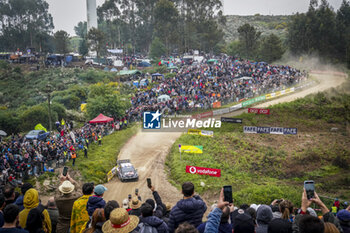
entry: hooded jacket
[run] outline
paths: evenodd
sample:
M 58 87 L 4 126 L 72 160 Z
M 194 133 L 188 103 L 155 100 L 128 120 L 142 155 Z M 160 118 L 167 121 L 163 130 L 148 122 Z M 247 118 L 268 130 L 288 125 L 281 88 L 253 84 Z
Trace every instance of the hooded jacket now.
M 267 233 L 268 231 L 268 225 L 270 221 L 271 221 L 273 217 L 272 210 L 269 206 L 265 205 L 262 205 L 258 208 L 257 213 L 257 224 L 256 233 Z
M 98 208 L 104 208 L 106 204 L 106 202 L 102 199 L 104 198 L 95 195 L 90 197 L 89 197 L 86 208 L 89 216 L 92 216 L 93 212 Z
M 169 232 L 172 233 L 178 226 L 180 224 L 184 222 L 188 222 L 196 227 L 202 223 L 202 218 L 207 208 L 206 204 L 204 202 L 200 197 L 201 196 L 196 195 L 191 198 L 185 199 L 178 201 L 171 211 L 168 226 Z
M 146 217 L 140 217 L 140 223 L 142 223 L 150 225 L 151 227 L 155 227 L 157 229 L 158 233 L 168 233 L 168 227 L 166 223 L 161 219 L 155 216 L 150 216 Z M 139 230 L 139 228 L 136 229 Z
M 37 207 L 39 204 L 39 196 L 37 190 L 36 190 L 32 188 L 28 190 L 24 196 L 23 202 L 24 208 L 19 214 L 19 223 L 22 228 L 26 227 L 27 218 L 30 210 Z M 51 233 L 52 230 L 50 217 L 48 212 L 45 208 L 42 213 L 44 216 L 44 221 L 43 223 L 44 229 L 47 229 L 47 233 Z

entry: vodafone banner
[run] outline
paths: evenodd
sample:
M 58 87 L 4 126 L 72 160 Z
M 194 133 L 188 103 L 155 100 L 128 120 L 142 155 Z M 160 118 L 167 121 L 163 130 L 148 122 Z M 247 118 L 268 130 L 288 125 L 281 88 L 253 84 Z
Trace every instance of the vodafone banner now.
M 248 113 L 264 114 L 265 114 L 269 115 L 270 113 L 270 109 L 264 109 L 252 108 L 248 108 Z
M 200 167 L 190 166 L 186 166 L 186 173 L 196 174 L 203 175 L 207 175 L 217 177 L 221 177 L 221 170 L 219 169 L 208 168 Z

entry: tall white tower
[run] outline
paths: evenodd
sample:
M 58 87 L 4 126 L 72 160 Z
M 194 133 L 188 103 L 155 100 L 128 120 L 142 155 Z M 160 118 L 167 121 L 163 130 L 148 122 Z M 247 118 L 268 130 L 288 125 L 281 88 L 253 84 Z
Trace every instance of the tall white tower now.
M 88 33 L 90 29 L 94 27 L 95 28 L 97 28 L 98 27 L 97 22 L 97 15 L 96 4 L 96 0 L 86 0 L 87 6 L 87 31 Z

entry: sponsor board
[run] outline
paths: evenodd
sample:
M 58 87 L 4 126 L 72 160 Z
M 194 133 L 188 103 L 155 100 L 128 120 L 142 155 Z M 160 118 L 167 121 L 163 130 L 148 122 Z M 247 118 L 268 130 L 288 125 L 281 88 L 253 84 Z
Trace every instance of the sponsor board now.
M 202 154 L 203 152 L 203 146 L 199 146 L 187 145 L 182 145 L 181 148 L 181 152 L 188 153 Z
M 296 135 L 297 133 L 297 128 L 292 128 L 274 127 L 264 127 L 248 126 L 244 126 L 243 128 L 243 132 L 246 133 L 253 133 L 268 134 L 272 134 L 289 135 Z
M 264 109 L 252 108 L 248 108 L 248 113 L 263 114 L 269 115 L 270 113 L 270 109 Z
M 223 114 L 228 113 L 229 113 L 229 108 L 223 108 L 225 109 L 214 110 L 213 113 L 214 116 Z
M 242 108 L 242 103 L 232 106 L 229 108 L 229 112 L 235 111 L 236 110 Z
M 207 168 L 203 167 L 189 166 L 187 164 L 186 169 L 186 173 L 195 174 L 203 175 L 207 175 L 215 177 L 221 177 L 221 169 Z
M 267 99 L 265 95 L 261 96 L 242 102 L 242 107 L 244 107 L 254 104 L 254 103 L 263 101 Z
M 221 122 L 236 123 L 242 123 L 243 120 L 240 118 L 233 118 L 221 117 Z
M 213 131 L 203 130 L 201 130 L 200 135 L 202 136 L 213 137 L 214 133 Z
M 205 136 L 213 137 L 214 132 L 212 131 L 205 130 L 193 129 L 188 129 L 188 134 L 192 135 L 196 135 Z
M 198 114 L 192 116 L 192 118 L 197 119 L 208 118 L 213 116 L 213 111 L 209 111 L 211 112 L 207 112 Z

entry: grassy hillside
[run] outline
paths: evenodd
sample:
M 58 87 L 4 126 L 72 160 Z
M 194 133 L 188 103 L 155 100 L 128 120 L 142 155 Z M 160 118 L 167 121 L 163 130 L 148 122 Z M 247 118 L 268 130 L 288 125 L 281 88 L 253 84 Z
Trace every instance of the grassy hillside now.
M 235 203 L 270 203 L 272 199 L 286 198 L 298 204 L 300 203 L 300 190 L 302 190 L 304 180 L 313 179 L 316 184 L 316 189 L 320 194 L 344 199 L 350 197 L 350 173 L 349 169 L 350 157 L 350 131 L 348 123 L 350 119 L 350 94 L 346 94 L 343 90 L 350 90 L 350 80 L 343 88 L 326 93 L 320 93 L 289 103 L 281 104 L 271 107 L 271 115 L 242 114 L 239 118 L 243 118 L 243 125 L 223 123 L 222 128 L 214 131 L 214 137 L 210 138 L 192 135 L 183 135 L 175 142 L 165 164 L 169 167 L 169 176 L 175 186 L 189 180 L 193 181 L 198 191 L 202 194 L 210 196 L 224 185 L 233 185 Z M 243 134 L 242 126 L 265 126 L 294 127 L 298 128 L 298 135 Z M 222 169 L 222 178 L 189 174 L 185 172 L 185 165 L 216 168 Z M 204 147 L 203 154 L 182 154 L 182 161 L 179 160 L 178 144 L 187 145 L 200 145 Z M 331 128 L 338 128 L 336 132 L 331 132 Z M 200 186 L 201 181 L 205 183 L 204 187 Z
M 277 16 L 261 15 L 247 16 L 229 15 L 225 18 L 227 18 L 226 26 L 222 28 L 225 34 L 224 38 L 227 43 L 234 40 L 238 40 L 239 35 L 237 29 L 244 24 L 248 23 L 254 26 L 258 31 L 262 32 L 262 36 L 267 35 L 273 33 L 279 36 L 284 40 L 286 36 L 287 30 L 286 32 L 287 24 L 290 20 L 290 16 Z

